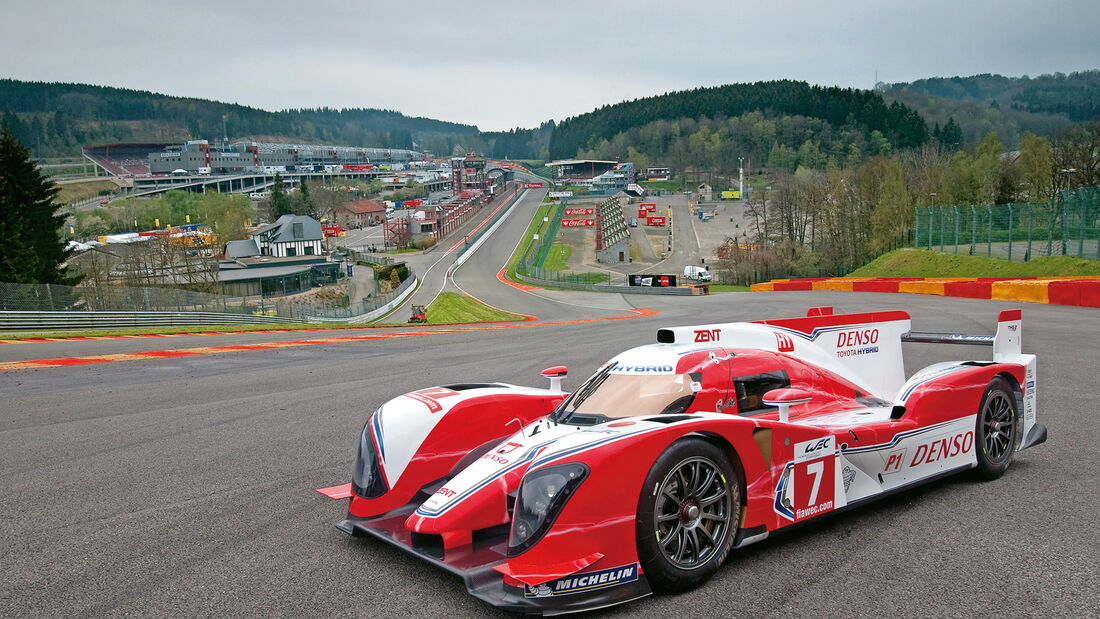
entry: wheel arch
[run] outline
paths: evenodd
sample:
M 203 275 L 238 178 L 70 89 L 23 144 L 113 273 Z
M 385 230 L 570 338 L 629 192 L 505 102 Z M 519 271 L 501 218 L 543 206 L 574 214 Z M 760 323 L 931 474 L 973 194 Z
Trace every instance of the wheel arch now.
M 696 435 L 717 447 L 726 455 L 737 476 L 739 501 L 740 504 L 743 508 L 747 506 L 747 494 L 746 490 L 747 486 L 746 477 L 744 466 L 738 453 L 735 447 L 729 442 L 727 438 L 718 433 L 707 431 L 696 432 Z M 742 509 L 742 519 L 744 512 Z
M 1012 448 L 1013 451 L 1018 451 L 1023 443 L 1024 439 L 1024 424 L 1025 406 L 1022 388 L 1016 376 L 1010 372 L 1006 371 L 1000 371 L 995 377 L 1003 378 L 1009 385 L 1012 391 L 1016 407 L 1016 439 Z
M 1024 410 L 1024 402 L 1022 388 L 1015 375 L 1007 371 L 1001 371 L 994 376 L 994 378 L 999 377 L 1005 379 L 1009 384 L 1012 389 L 1017 409 L 1018 414 L 1022 414 Z

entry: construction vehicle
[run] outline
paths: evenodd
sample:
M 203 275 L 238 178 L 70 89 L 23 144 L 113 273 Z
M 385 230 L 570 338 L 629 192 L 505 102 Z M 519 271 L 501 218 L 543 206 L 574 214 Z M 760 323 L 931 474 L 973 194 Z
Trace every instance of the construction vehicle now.
M 427 323 L 426 311 L 424 305 L 412 305 L 412 316 L 409 318 L 408 323 Z

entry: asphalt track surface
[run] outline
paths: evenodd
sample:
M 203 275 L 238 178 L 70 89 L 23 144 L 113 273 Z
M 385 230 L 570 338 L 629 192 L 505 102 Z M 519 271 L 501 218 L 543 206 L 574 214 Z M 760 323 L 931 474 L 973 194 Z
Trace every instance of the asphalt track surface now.
M 1023 306 L 1025 351 L 1039 354 L 1038 415 L 1051 434 L 1048 443 L 1021 453 L 1001 481 L 979 483 L 958 475 L 737 551 L 708 584 L 685 595 L 649 598 L 603 612 L 611 616 L 959 616 L 963 615 L 1096 616 L 1099 608 L 1100 540 L 1095 523 L 1100 504 L 1096 469 L 1100 430 L 1097 412 L 1098 310 L 912 295 L 861 293 L 730 293 L 699 297 L 651 297 L 516 290 L 495 278 L 529 217 L 516 210 L 450 283 L 505 309 L 538 316 L 540 320 L 501 328 L 429 329 L 430 334 L 401 329 L 151 338 L 0 345 L 0 362 L 288 342 L 296 345 L 0 372 L 0 615 L 7 616 L 403 616 L 495 616 L 501 614 L 466 594 L 462 581 L 378 541 L 351 538 L 333 528 L 346 506 L 313 490 L 349 481 L 356 437 L 370 412 L 385 400 L 416 388 L 477 379 L 541 386 L 540 369 L 557 363 L 570 366 L 569 389 L 617 351 L 652 341 L 659 326 L 803 315 L 810 306 L 834 305 L 838 312 L 901 309 L 911 312 L 914 330 L 992 333 L 997 310 Z M 941 360 L 985 356 L 986 348 L 905 344 L 907 372 Z M 628 317 L 635 306 L 660 311 L 656 316 Z

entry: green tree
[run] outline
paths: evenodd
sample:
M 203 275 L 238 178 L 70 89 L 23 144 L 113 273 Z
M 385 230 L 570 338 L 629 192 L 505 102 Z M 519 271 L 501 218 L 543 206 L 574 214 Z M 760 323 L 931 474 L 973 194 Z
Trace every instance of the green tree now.
M 295 195 L 292 201 L 292 212 L 297 215 L 305 215 L 313 218 L 318 219 L 316 208 L 307 183 L 303 181 Z
M 74 284 L 80 279 L 68 276 L 64 264 L 70 255 L 61 231 L 66 217 L 58 212 L 60 207 L 55 201 L 59 188 L 45 177 L 36 167 L 28 150 L 16 140 L 5 124 L 0 131 L 0 237 L 6 245 L 0 256 L 0 281 L 19 283 Z
M 1047 138 L 1038 136 L 1030 132 L 1025 132 L 1021 140 L 1021 150 L 1018 162 L 1022 178 L 1028 189 L 1028 199 L 1035 201 L 1041 201 L 1048 200 L 1052 194 L 1052 175 L 1054 167 L 1054 158 L 1052 144 Z
M 246 231 L 246 222 L 251 218 L 253 210 L 250 200 L 241 194 L 227 195 L 214 192 L 210 192 L 202 196 L 196 206 L 200 223 L 211 226 L 217 233 L 221 243 L 248 238 Z
M 913 212 L 911 200 L 906 188 L 901 166 L 896 157 L 887 162 L 879 193 L 879 197 L 872 214 L 873 245 L 877 251 L 884 251 L 904 242 L 908 238 Z
M 961 127 L 955 121 L 953 117 L 949 117 L 948 123 L 942 129 L 939 136 L 939 140 L 943 148 L 949 150 L 956 150 L 961 147 L 963 140 L 963 135 Z
M 274 178 L 273 183 L 268 200 L 268 209 L 273 220 L 278 220 L 282 215 L 293 214 L 293 206 L 290 198 L 287 193 L 284 181 L 278 171 Z
M 943 192 L 941 199 L 943 204 L 976 204 L 981 203 L 980 190 L 980 182 L 975 167 L 974 161 L 965 151 L 958 151 L 951 159 L 945 171 L 942 182 Z
M 979 185 L 978 195 L 980 203 L 988 203 L 994 200 L 998 179 L 1002 165 L 1001 158 L 1004 152 L 1004 147 L 996 133 L 990 131 L 975 150 L 974 166 Z

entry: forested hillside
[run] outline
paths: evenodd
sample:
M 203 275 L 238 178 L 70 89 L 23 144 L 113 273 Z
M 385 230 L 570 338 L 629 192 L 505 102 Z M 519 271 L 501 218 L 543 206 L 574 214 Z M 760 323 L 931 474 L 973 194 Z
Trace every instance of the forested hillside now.
M 862 90 L 815 86 L 803 82 L 784 80 L 749 84 L 736 84 L 682 91 L 605 106 L 594 111 L 564 120 L 554 130 L 549 147 L 551 158 L 570 157 L 585 149 L 598 148 L 601 140 L 611 141 L 620 134 L 660 121 L 678 121 L 682 119 L 701 119 L 720 120 L 756 111 L 764 112 L 770 117 L 790 116 L 822 121 L 833 128 L 849 127 L 856 128 L 868 137 L 876 131 L 895 147 L 912 147 L 921 145 L 929 139 L 928 126 L 914 110 L 897 103 L 887 105 L 878 93 Z
M 880 84 L 878 88 L 886 100 L 899 102 L 917 110 L 930 126 L 945 126 L 952 117 L 962 130 L 963 145 L 974 146 L 992 130 L 1011 149 L 1017 148 L 1022 135 L 1026 132 L 1047 136 L 1074 123 L 1100 120 L 1100 71 L 1093 70 L 1066 74 L 1058 73 L 1031 78 L 985 74 L 966 77 L 930 78 L 907 83 Z
M 172 141 L 192 138 L 214 140 L 223 135 L 223 121 L 230 138 L 312 142 L 362 146 L 427 149 L 440 154 L 449 154 L 456 143 L 466 144 L 477 132 L 477 127 L 423 118 L 411 118 L 394 111 L 371 109 L 299 109 L 271 112 L 240 105 L 190 98 L 174 97 L 144 91 L 79 84 L 30 82 L 0 78 L 0 109 L 16 137 L 40 157 L 77 155 L 81 144 L 130 141 Z
M 982 74 L 968 77 L 932 78 L 923 79 L 908 83 L 896 83 L 885 86 L 885 90 L 911 92 L 964 101 L 974 101 L 988 104 L 994 101 L 1000 106 L 1033 113 L 1061 114 L 1073 121 L 1087 121 L 1100 119 L 1100 69 L 1067 74 L 1057 73 L 1031 78 L 1027 76 L 1009 77 L 993 74 Z

